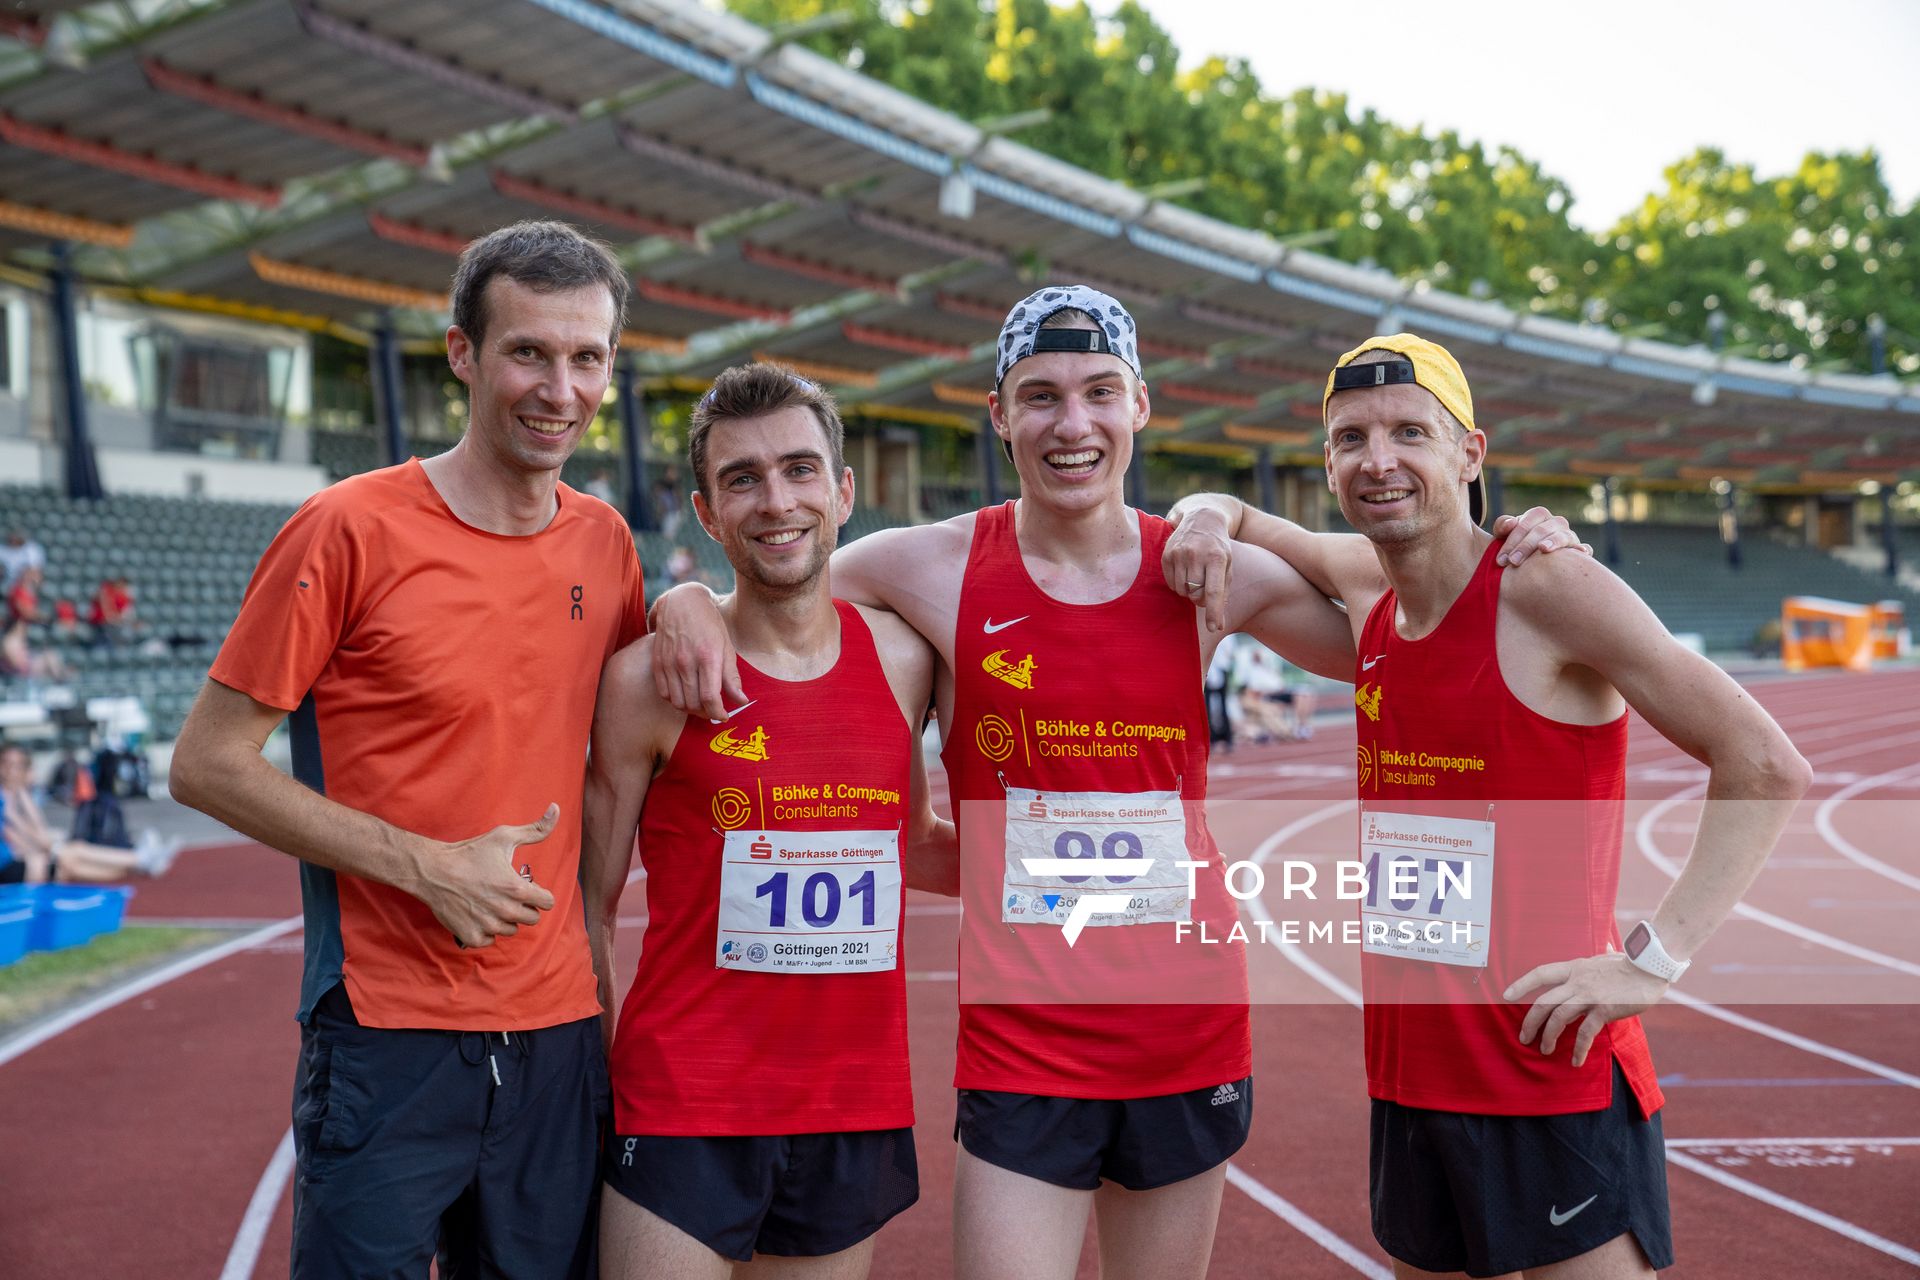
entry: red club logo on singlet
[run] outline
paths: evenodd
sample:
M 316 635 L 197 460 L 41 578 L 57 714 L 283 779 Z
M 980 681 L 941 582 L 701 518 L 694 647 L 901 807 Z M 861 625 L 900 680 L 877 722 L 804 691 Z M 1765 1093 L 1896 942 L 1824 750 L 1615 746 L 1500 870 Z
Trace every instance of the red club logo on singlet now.
M 1374 759 L 1372 753 L 1366 744 L 1362 743 L 1357 745 L 1357 760 L 1358 786 L 1363 789 L 1371 785 L 1374 772 Z
M 1370 721 L 1377 722 L 1380 717 L 1380 706 L 1384 687 L 1370 682 L 1362 685 L 1356 692 L 1355 701 L 1357 708 L 1365 714 Z
M 1006 649 L 989 654 L 982 664 L 982 669 L 987 673 L 1017 689 L 1026 690 L 1033 688 L 1033 673 L 1037 665 L 1031 652 L 1017 663 L 1008 661 Z

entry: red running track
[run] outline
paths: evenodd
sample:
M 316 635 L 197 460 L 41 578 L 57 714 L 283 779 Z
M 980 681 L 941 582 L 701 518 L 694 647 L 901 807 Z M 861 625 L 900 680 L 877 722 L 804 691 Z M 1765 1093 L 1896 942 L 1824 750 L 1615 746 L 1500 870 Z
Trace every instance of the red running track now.
M 1646 1019 L 1669 1100 L 1666 1121 L 1679 1274 L 1721 1280 L 1752 1276 L 1907 1276 L 1920 1268 L 1920 887 L 1920 672 L 1773 680 L 1752 687 L 1813 762 L 1820 777 L 1748 901 L 1761 914 L 1729 920 L 1684 986 L 1694 1004 L 1661 1006 Z M 291 1015 L 299 971 L 297 930 L 287 930 L 102 1010 L 24 1051 L 18 1038 L 0 1046 L 0 1274 L 50 1280 L 118 1275 L 284 1277 L 291 1204 L 274 1158 L 285 1136 L 297 1038 Z M 1211 1273 L 1218 1277 L 1386 1275 L 1367 1225 L 1365 1097 L 1358 1014 L 1337 992 L 1358 979 L 1354 956 L 1310 945 L 1253 947 L 1256 1053 L 1257 1115 L 1253 1137 L 1234 1162 Z M 915 896 L 907 940 L 924 1199 L 881 1234 L 875 1276 L 945 1277 L 951 1157 L 955 907 Z M 1352 729 L 1342 726 L 1307 744 L 1242 752 L 1215 760 L 1211 820 L 1228 857 L 1332 858 L 1342 852 L 1342 807 L 1353 797 Z M 1682 860 L 1704 771 L 1636 722 L 1630 752 L 1632 811 L 1619 902 L 1624 920 L 1649 911 L 1668 881 L 1657 859 Z M 149 918 L 278 921 L 299 910 L 293 863 L 252 845 L 190 851 L 169 879 L 141 889 L 134 914 Z M 1272 884 L 1246 918 L 1337 918 L 1346 904 L 1285 902 Z M 1098 1275 L 1097 1250 L 1090 1236 L 1082 1276 Z M 1750 997 L 1735 1007 L 1713 999 L 1720 990 Z

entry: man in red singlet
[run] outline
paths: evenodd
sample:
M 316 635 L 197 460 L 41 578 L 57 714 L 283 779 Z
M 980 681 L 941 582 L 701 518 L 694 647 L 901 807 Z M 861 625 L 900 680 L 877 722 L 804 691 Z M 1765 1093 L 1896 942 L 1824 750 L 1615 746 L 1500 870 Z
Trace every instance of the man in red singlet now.
M 737 589 L 720 607 L 742 662 L 745 700 L 718 723 L 679 712 L 656 694 L 646 639 L 615 655 L 602 675 L 588 777 L 583 861 L 587 914 L 610 1037 L 615 1119 L 604 1165 L 601 1268 L 609 1277 L 725 1278 L 735 1262 L 754 1260 L 754 1275 L 859 1279 L 868 1272 L 875 1232 L 917 1198 L 902 937 L 904 886 L 954 894 L 957 852 L 951 824 L 933 818 L 919 739 L 932 688 L 933 652 L 898 616 L 832 599 L 825 565 L 854 501 L 840 418 L 828 392 L 774 364 L 757 363 L 724 371 L 694 410 L 689 445 L 696 514 L 736 569 Z M 636 978 L 615 1024 L 614 933 L 638 830 L 647 918 Z
M 1015 305 L 1000 335 L 991 419 L 1021 478 L 1021 499 L 941 523 L 876 532 L 834 554 L 835 592 L 892 610 L 932 643 L 940 658 L 936 683 L 944 750 L 963 847 L 955 1261 L 961 1280 L 1053 1280 L 1075 1274 L 1089 1212 L 1096 1212 L 1104 1275 L 1172 1280 L 1205 1274 L 1228 1160 L 1246 1138 L 1252 1098 L 1244 953 L 1238 948 L 1175 945 L 1177 922 L 1233 918 L 1203 815 L 1207 735 L 1201 676 L 1221 633 L 1196 626 L 1186 595 L 1162 590 L 1157 575 L 1168 524 L 1127 507 L 1122 489 L 1135 437 L 1151 416 L 1131 318 L 1116 300 L 1083 286 L 1050 286 Z M 1345 618 L 1283 562 L 1252 547 L 1230 549 L 1233 588 L 1217 610 L 1223 626 L 1252 633 L 1305 668 L 1345 678 L 1353 659 Z M 703 590 L 678 588 L 657 605 L 653 675 L 664 698 L 716 718 L 745 697 L 730 677 L 726 640 Z M 1139 875 L 1108 864 L 1087 877 L 1027 865 L 1074 858 L 1141 860 Z M 1115 911 L 1075 918 L 1096 888 L 1121 899 Z M 1209 863 L 1190 902 L 1182 860 Z
M 1676 643 L 1633 591 L 1589 556 L 1551 556 L 1523 575 L 1504 572 L 1504 541 L 1479 530 L 1473 508 L 1486 447 L 1459 364 L 1439 345 L 1403 334 L 1371 339 L 1340 359 L 1324 392 L 1328 484 L 1360 536 L 1326 540 L 1215 494 L 1187 503 L 1168 575 L 1224 566 L 1229 537 L 1274 549 L 1347 604 L 1358 653 L 1360 854 L 1372 893 L 1362 905 L 1366 1060 L 1372 1106 L 1371 1171 L 1374 1232 L 1402 1278 L 1431 1274 L 1626 1277 L 1671 1263 L 1658 1082 L 1637 1015 L 1660 999 L 1756 876 L 1809 780 L 1808 766 L 1768 715 L 1720 669 Z M 1707 802 L 1689 860 L 1658 910 L 1621 940 L 1615 927 L 1628 707 L 1711 770 Z

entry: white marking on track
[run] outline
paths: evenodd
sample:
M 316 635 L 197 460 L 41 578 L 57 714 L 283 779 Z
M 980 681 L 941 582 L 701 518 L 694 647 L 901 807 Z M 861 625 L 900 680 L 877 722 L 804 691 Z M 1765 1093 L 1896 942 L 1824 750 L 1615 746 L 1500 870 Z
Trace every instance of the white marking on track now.
M 1915 1075 L 1721 1007 L 1670 987 L 1665 994 L 1666 1000 L 1729 1024 L 1815 1055 L 1832 1060 L 1907 1087 L 1920 1088 L 1920 1076 Z
M 1312 958 L 1298 944 L 1288 943 L 1271 929 L 1273 921 L 1260 894 L 1247 901 L 1248 911 L 1270 927 L 1261 931 L 1262 937 L 1276 947 L 1284 958 L 1351 1006 L 1361 1008 L 1362 1000 L 1360 992 Z M 1345 800 L 1323 807 L 1279 828 L 1257 847 L 1251 860 L 1263 866 L 1272 854 L 1301 832 L 1357 807 L 1357 800 Z
M 1665 1145 L 1670 1149 L 1679 1149 L 1784 1146 L 1817 1148 L 1822 1147 L 1897 1147 L 1920 1146 L 1920 1137 L 1891 1137 L 1883 1138 L 1861 1137 L 1797 1138 L 1791 1137 L 1748 1137 L 1744 1138 L 1666 1138 Z
M 182 958 L 117 987 L 111 988 L 22 1033 L 0 1046 L 0 1067 L 70 1029 L 122 1003 L 231 955 L 269 941 L 302 926 L 303 918 L 295 915 L 227 942 Z
M 1920 877 L 1892 866 L 1864 852 L 1840 835 L 1833 822 L 1833 813 L 1842 804 L 1859 794 L 1910 778 L 1916 767 L 1910 767 L 1863 779 L 1839 790 L 1822 802 L 1816 812 L 1814 824 L 1825 841 L 1850 861 L 1874 873 L 1913 889 L 1920 890 Z
M 218 1280 L 250 1280 L 258 1261 L 266 1235 L 294 1166 L 295 1158 L 293 1131 L 290 1127 L 282 1138 L 255 1188 Z
M 1357 1272 L 1374 1280 L 1392 1280 L 1393 1272 L 1389 1267 L 1356 1247 L 1234 1164 L 1229 1163 L 1225 1176 L 1230 1183 Z
M 1757 922 L 1808 942 L 1911 976 L 1920 977 L 1920 965 L 1861 946 L 1813 929 L 1740 901 L 1732 910 L 1739 917 Z M 1636 825 L 1635 838 L 1644 857 L 1668 877 L 1675 878 L 1680 874 L 1680 865 L 1660 851 L 1652 833 L 1660 817 L 1672 807 L 1698 798 L 1707 790 L 1704 784 L 1685 788 L 1660 802 L 1644 813 Z
M 1761 1202 L 1781 1210 L 1913 1266 L 1920 1266 L 1920 1252 L 1886 1238 L 1857 1225 L 1730 1173 L 1725 1170 L 1670 1148 L 1665 1155 L 1668 1161 Z

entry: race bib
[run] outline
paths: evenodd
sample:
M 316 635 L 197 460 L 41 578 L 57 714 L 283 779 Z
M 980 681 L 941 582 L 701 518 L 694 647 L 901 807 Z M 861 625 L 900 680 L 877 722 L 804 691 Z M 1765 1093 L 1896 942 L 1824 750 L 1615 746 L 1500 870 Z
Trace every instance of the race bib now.
M 1488 821 L 1362 810 L 1360 856 L 1365 868 L 1367 891 L 1362 906 L 1363 952 L 1475 968 L 1487 967 L 1494 880 L 1495 824 Z
M 1125 895 L 1126 902 L 1086 918 L 1087 927 L 1190 921 L 1192 915 L 1187 871 L 1177 864 L 1189 858 L 1185 838 L 1186 824 L 1182 801 L 1176 790 L 1129 793 L 1083 792 L 1042 792 L 1012 786 L 1007 791 L 1002 919 L 1005 923 L 1064 925 L 1082 894 Z M 1088 874 L 1074 874 L 1061 867 L 1035 869 L 1031 864 L 1070 860 L 1092 862 Z
M 742 828 L 725 833 L 716 948 L 716 967 L 768 973 L 815 974 L 893 970 L 896 966 L 902 881 L 898 831 L 780 832 Z

